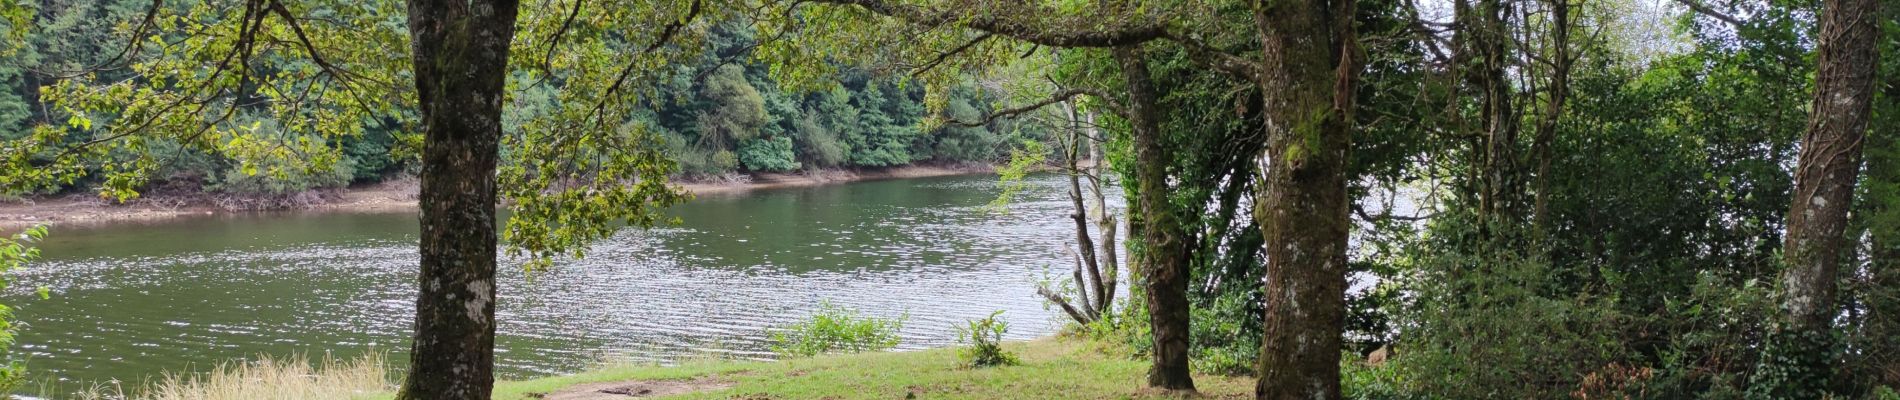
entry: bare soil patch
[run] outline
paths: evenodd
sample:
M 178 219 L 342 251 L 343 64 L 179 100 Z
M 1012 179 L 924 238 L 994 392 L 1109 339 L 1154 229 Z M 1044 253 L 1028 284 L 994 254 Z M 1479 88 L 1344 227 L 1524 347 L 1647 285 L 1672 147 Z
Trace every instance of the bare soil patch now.
M 617 400 L 658 397 L 703 391 L 724 389 L 731 387 L 733 383 L 709 378 L 701 378 L 692 380 L 638 380 L 584 384 L 574 386 L 540 397 L 545 400 Z
M 35 225 L 93 225 L 153 221 L 187 217 L 199 217 L 223 214 L 266 211 L 338 212 L 395 212 L 416 210 L 418 182 L 412 178 L 340 189 L 314 191 L 278 197 L 241 197 L 215 194 L 157 191 L 123 204 L 116 204 L 87 193 L 50 196 L 0 203 L 0 235 Z M 712 181 L 677 183 L 684 189 L 697 195 L 716 195 L 745 193 L 753 190 L 812 186 L 874 180 L 932 177 L 986 173 L 994 171 L 991 167 L 980 165 L 957 165 L 953 166 L 911 166 L 853 170 L 843 169 L 788 173 L 759 173 Z

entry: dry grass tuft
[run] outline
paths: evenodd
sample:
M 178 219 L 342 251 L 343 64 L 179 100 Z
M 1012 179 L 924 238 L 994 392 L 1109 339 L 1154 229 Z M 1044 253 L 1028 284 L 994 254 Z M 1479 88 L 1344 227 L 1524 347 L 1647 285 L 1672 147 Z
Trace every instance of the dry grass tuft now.
M 168 373 L 158 380 L 148 382 L 133 393 L 126 393 L 115 385 L 108 387 L 96 387 L 74 397 L 84 400 L 101 399 L 172 400 L 346 400 L 378 398 L 392 388 L 384 357 L 378 353 L 351 360 L 343 360 L 327 357 L 317 364 L 300 355 L 282 359 L 266 356 L 256 360 L 222 364 L 206 373 Z

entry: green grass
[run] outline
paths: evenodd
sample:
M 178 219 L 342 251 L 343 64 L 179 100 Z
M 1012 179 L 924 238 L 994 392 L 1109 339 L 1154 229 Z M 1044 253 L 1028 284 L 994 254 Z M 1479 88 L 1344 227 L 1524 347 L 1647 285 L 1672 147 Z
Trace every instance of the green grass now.
M 1146 361 L 1105 353 L 1099 347 L 1080 340 L 1047 338 L 1033 341 L 1005 343 L 1004 348 L 1021 355 L 1022 365 L 974 369 L 960 367 L 955 349 L 834 355 L 766 362 L 709 360 L 688 362 L 678 366 L 613 366 L 579 374 L 522 381 L 499 382 L 493 396 L 501 400 L 536 399 L 538 394 L 552 393 L 578 384 L 638 380 L 716 380 L 733 384 L 728 388 L 656 398 L 663 399 L 903 399 L 913 394 L 920 399 L 1109 399 L 1164 397 L 1144 389 Z M 1242 377 L 1198 376 L 1196 382 L 1202 394 L 1214 398 L 1251 398 L 1252 380 Z
M 677 366 L 611 365 L 578 374 L 498 383 L 493 398 L 501 400 L 529 400 L 584 384 L 608 382 L 680 382 L 719 383 L 718 388 L 657 398 L 668 399 L 918 399 L 1120 399 L 1166 397 L 1161 393 L 1143 389 L 1147 361 L 1113 353 L 1117 347 L 1075 339 L 1046 338 L 1027 342 L 1005 342 L 1001 347 L 1020 356 L 1021 365 L 983 368 L 963 368 L 955 348 L 899 352 L 880 352 L 796 358 L 773 362 L 698 359 Z M 231 363 L 205 373 L 168 375 L 166 379 L 148 383 L 134 398 L 142 400 L 192 399 L 197 400 L 241 399 L 368 400 L 393 398 L 392 384 L 381 360 L 374 357 L 349 362 L 332 360 L 314 364 L 302 358 Z M 1196 376 L 1201 394 L 1213 398 L 1251 398 L 1252 380 L 1243 377 Z M 114 387 L 102 387 L 58 398 L 93 399 L 127 398 Z

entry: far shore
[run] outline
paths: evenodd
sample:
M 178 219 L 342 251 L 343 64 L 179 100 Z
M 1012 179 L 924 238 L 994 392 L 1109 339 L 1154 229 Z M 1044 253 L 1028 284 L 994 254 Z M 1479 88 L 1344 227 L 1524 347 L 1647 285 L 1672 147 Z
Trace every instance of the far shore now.
M 13 231 L 36 225 L 85 225 L 153 221 L 183 217 L 267 211 L 342 212 L 396 212 L 417 209 L 417 183 L 413 178 L 316 192 L 302 206 L 259 210 L 235 209 L 223 204 L 216 195 L 204 194 L 182 195 L 152 195 L 118 205 L 83 193 L 43 197 L 0 204 L 0 233 Z M 993 173 L 994 167 L 979 165 L 935 166 L 912 165 L 887 168 L 833 169 L 786 173 L 758 173 L 737 175 L 733 180 L 684 180 L 673 183 L 698 196 L 739 194 L 755 190 L 814 186 L 865 181 Z

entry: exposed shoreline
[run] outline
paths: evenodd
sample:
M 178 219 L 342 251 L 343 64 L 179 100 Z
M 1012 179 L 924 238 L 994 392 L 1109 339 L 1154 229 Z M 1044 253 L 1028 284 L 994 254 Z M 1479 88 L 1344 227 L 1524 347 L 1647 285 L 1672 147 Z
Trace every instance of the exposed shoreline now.
M 87 225 L 155 221 L 182 217 L 261 212 L 392 212 L 416 210 L 416 181 L 399 180 L 349 188 L 325 190 L 312 195 L 312 201 L 304 206 L 266 210 L 236 210 L 221 204 L 220 199 L 209 194 L 175 195 L 153 195 L 122 204 L 112 204 L 83 193 L 35 198 L 24 201 L 0 204 L 0 234 L 35 225 Z M 745 175 L 740 179 L 721 181 L 684 181 L 674 183 L 697 196 L 741 194 L 755 190 L 814 186 L 866 181 L 980 174 L 994 172 L 994 167 L 981 165 L 938 166 L 911 165 L 895 167 L 868 169 L 836 169 L 789 173 L 761 173 Z

